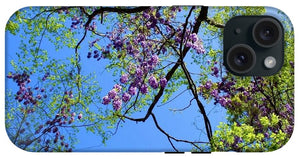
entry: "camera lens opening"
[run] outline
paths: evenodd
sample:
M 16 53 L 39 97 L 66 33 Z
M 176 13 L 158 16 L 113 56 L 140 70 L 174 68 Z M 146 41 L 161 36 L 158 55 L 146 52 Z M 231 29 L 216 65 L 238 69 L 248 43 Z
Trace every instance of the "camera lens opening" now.
M 278 42 L 282 37 L 282 28 L 280 24 L 277 20 L 270 18 L 264 18 L 258 21 L 257 21 L 253 28 L 253 33 L 252 31 L 254 41 L 260 46 L 262 47 L 266 47 L 267 48 L 272 47 L 278 43 Z
M 243 74 L 248 72 L 255 66 L 256 60 L 256 55 L 253 49 L 249 46 L 245 44 L 239 44 L 235 45 L 231 48 L 229 50 L 227 54 L 226 61 L 227 65 L 231 71 L 232 71 L 238 74 Z

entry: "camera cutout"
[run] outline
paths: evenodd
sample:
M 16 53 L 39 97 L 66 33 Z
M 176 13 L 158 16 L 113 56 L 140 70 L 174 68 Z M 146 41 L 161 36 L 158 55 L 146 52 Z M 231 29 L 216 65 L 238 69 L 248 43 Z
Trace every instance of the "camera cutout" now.
M 227 70 L 236 75 L 243 76 L 267 76 L 275 74 L 279 71 L 283 64 L 284 52 L 283 39 L 284 41 L 283 32 L 283 28 L 281 24 L 278 20 L 273 17 L 269 16 L 238 16 L 229 20 L 226 24 L 224 30 L 224 65 L 226 66 Z
M 282 30 L 280 25 L 279 22 L 271 18 L 264 18 L 260 20 L 254 25 L 252 34 L 255 42 L 262 47 L 264 47 L 268 48 L 273 46 L 276 45 L 282 36 Z
M 234 71 L 238 73 L 245 73 L 252 69 L 254 66 L 256 62 L 256 56 L 254 50 L 249 46 L 245 44 L 238 44 L 234 46 L 228 51 L 228 52 L 227 58 L 228 66 Z

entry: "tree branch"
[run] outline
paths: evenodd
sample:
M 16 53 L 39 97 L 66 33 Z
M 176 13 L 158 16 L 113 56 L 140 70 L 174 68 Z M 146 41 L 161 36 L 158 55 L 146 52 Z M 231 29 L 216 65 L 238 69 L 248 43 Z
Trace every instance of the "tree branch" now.
M 269 102 L 270 104 L 273 108 L 275 112 L 275 114 L 279 115 L 277 114 L 279 114 L 277 110 L 275 105 L 271 99 L 269 95 L 266 94 L 264 89 L 260 86 L 259 86 L 256 78 L 254 77 L 252 78 L 254 79 L 256 86 L 257 84 L 257 86 L 259 90 L 263 95 Z
M 183 29 L 181 37 L 180 48 L 179 46 L 180 55 L 183 55 L 181 53 L 182 51 L 183 43 L 185 35 L 188 22 L 188 20 L 190 17 L 192 12 L 195 8 L 195 6 L 191 7 L 191 8 L 188 14 L 184 24 L 183 27 Z
M 177 98 L 181 95 L 186 91 L 189 89 L 186 89 L 184 90 L 177 95 L 173 98 L 162 104 L 157 106 L 158 107 L 164 106 L 165 105 L 171 102 Z
M 202 149 L 196 144 L 199 143 L 206 143 L 208 142 L 196 141 L 193 142 L 191 141 L 178 139 L 172 136 L 165 131 L 160 127 L 154 114 L 152 112 L 151 115 L 155 124 L 155 125 L 159 131 L 163 133 L 165 135 L 166 135 L 174 150 L 178 152 L 178 151 L 174 146 L 170 140 L 171 139 L 176 141 L 177 142 L 182 142 L 186 143 L 191 144 L 200 150 Z
M 77 44 L 75 48 L 75 56 L 76 60 L 77 74 L 76 78 L 78 77 L 78 80 L 77 78 L 76 80 L 76 84 L 78 92 L 79 92 L 78 97 L 78 101 L 80 101 L 81 95 L 80 90 L 80 86 L 79 82 L 81 82 L 81 78 L 80 75 L 81 73 L 80 56 L 78 52 L 78 49 L 80 45 L 83 41 L 85 38 L 87 34 L 87 29 L 84 30 L 84 34 L 83 36 Z
M 146 114 L 143 118 L 133 118 L 125 116 L 122 116 L 130 120 L 138 122 L 143 121 L 143 122 L 146 121 L 152 112 L 153 109 L 159 100 L 162 95 L 163 95 L 164 89 L 165 88 L 160 88 L 159 92 L 158 92 L 154 98 L 154 99 L 151 105 L 150 105 Z M 192 33 L 196 33 L 197 34 L 199 30 L 200 26 L 202 22 L 203 21 L 204 21 L 207 16 L 208 7 L 203 6 L 196 20 L 195 24 L 193 28 Z M 177 61 L 171 69 L 171 70 L 167 73 L 166 78 L 168 82 L 170 80 L 172 76 L 180 65 L 181 65 L 182 61 L 186 55 L 190 48 L 188 47 L 184 47 L 182 54 L 182 57 L 177 60 Z M 206 120 L 208 120 L 207 118 Z
M 168 140 L 172 147 L 176 152 L 179 152 L 179 150 L 175 147 L 170 138 L 169 136 L 168 139 Z
M 13 143 L 16 144 L 17 138 L 19 137 L 21 128 L 22 128 L 23 123 L 24 123 L 26 118 L 26 114 L 24 113 L 22 118 L 21 121 L 21 122 L 16 133 L 14 137 Z
M 90 15 L 89 17 L 88 15 L 88 19 L 86 23 L 85 22 L 85 27 L 87 27 L 91 22 L 95 16 L 99 14 L 103 14 L 103 12 L 114 12 L 120 14 L 129 13 L 127 14 L 133 13 L 137 13 L 148 9 L 151 7 L 139 7 L 129 8 L 125 8 L 109 7 L 101 7 L 100 9 L 96 10 L 91 14 Z
M 190 107 L 192 105 L 192 101 L 196 99 L 194 98 L 192 98 L 189 102 L 189 104 L 183 108 L 179 109 L 172 109 L 170 110 L 175 112 L 178 111 L 183 111 Z
M 209 23 L 208 24 L 213 26 L 219 28 L 223 29 L 225 26 L 224 24 L 221 24 L 214 21 L 214 20 L 207 17 L 206 16 L 205 22 Z
M 211 141 L 212 133 L 211 125 L 206 113 L 206 112 L 203 105 L 199 99 L 198 96 L 196 89 L 196 86 L 193 81 L 190 74 L 189 73 L 184 63 L 182 63 L 181 66 L 183 70 L 188 81 L 190 90 L 191 90 L 194 97 L 196 101 L 201 113 L 203 116 L 206 130 L 208 139 L 210 140 L 208 141 Z

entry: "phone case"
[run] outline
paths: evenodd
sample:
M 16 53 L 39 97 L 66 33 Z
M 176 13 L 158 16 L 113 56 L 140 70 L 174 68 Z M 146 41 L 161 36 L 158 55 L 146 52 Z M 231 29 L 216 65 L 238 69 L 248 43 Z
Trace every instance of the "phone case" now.
M 57 7 L 26 7 L 15 12 L 8 21 L 6 27 L 6 54 L 5 123 L 7 134 L 13 144 L 26 151 L 35 152 L 151 152 L 212 152 L 216 151 L 263 152 L 277 150 L 287 143 L 293 132 L 294 120 L 294 37 L 292 24 L 286 15 L 280 10 L 269 7 L 253 7 L 173 6 L 137 7 L 95 6 L 89 7 L 71 6 Z M 249 16 L 271 15 L 282 23 L 284 30 L 284 64 L 279 72 L 270 76 L 236 76 L 227 71 L 223 64 L 223 32 L 226 22 L 233 17 L 242 15 Z

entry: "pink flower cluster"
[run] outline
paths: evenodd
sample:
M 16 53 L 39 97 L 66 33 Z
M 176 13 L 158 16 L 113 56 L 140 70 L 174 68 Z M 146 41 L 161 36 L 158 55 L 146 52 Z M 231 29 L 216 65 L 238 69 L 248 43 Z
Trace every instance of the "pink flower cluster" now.
M 201 54 L 205 53 L 205 50 L 203 45 L 203 41 L 200 39 L 198 37 L 196 33 L 191 33 L 191 31 L 187 29 L 182 40 L 182 36 L 183 32 L 181 29 L 177 29 L 178 34 L 176 34 L 175 39 L 175 44 L 178 45 L 182 42 L 185 46 L 193 49 L 197 52 L 195 53 Z
M 118 84 L 117 84 L 115 85 L 114 85 L 113 89 L 109 91 L 107 95 L 103 97 L 102 102 L 102 104 L 107 105 L 112 102 L 113 108 L 115 110 L 120 110 L 122 106 L 122 102 L 128 102 L 131 97 L 131 95 L 130 94 L 125 92 L 122 96 L 120 95 L 122 90 L 122 86 Z
M 122 86 L 118 84 L 115 84 L 112 90 L 109 91 L 107 95 L 102 98 L 102 104 L 107 105 L 111 103 L 112 103 L 114 111 L 115 110 L 120 110 L 121 107 L 123 102 L 129 102 L 132 96 L 136 95 L 137 90 L 139 89 L 139 90 L 142 94 L 146 94 L 149 92 L 149 88 L 147 84 L 140 80 L 143 75 L 144 77 L 144 73 L 138 73 L 142 71 L 141 69 L 137 69 L 136 72 L 136 78 L 135 76 L 131 76 L 127 74 L 123 74 L 120 79 L 120 83 L 124 84 L 128 83 L 130 77 L 134 78 L 131 80 L 133 81 L 129 86 L 129 87 L 127 91 L 122 93 Z M 156 89 L 160 86 L 162 88 L 166 87 L 167 83 L 167 79 L 164 77 L 162 78 L 158 81 L 154 75 L 151 75 L 148 79 L 148 84 L 149 84 L 151 88 Z

